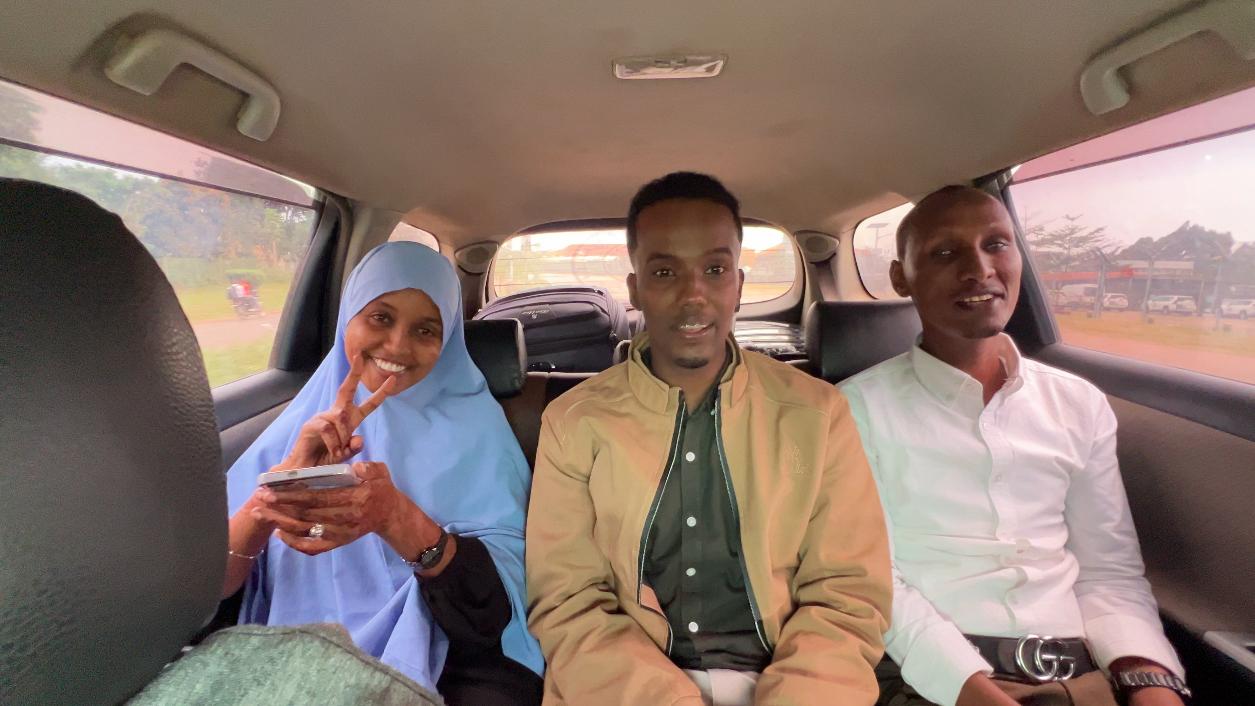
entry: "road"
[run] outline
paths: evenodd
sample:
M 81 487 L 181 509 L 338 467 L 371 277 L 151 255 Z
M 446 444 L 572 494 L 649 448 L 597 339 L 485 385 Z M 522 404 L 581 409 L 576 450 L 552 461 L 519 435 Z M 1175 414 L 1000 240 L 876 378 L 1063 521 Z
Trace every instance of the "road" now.
M 273 311 L 254 318 L 241 319 L 237 318 L 201 321 L 192 323 L 195 334 L 202 349 L 224 348 L 251 343 L 264 338 L 273 338 L 281 312 Z
M 1214 351 L 1203 348 L 1187 348 L 1073 330 L 1064 327 L 1063 339 L 1067 344 L 1150 362 L 1203 373 L 1249 383 L 1255 383 L 1255 354 L 1246 356 L 1220 351 Z

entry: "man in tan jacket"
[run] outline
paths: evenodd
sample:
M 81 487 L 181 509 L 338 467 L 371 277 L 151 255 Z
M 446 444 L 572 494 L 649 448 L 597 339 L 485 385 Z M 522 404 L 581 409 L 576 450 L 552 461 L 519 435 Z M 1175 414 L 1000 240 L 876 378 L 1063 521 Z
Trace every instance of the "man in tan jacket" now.
M 548 660 L 544 703 L 598 706 L 605 704 L 873 704 L 878 693 L 873 667 L 881 657 L 891 601 L 887 537 L 878 497 L 845 399 L 829 385 L 765 356 L 739 349 L 730 335 L 745 275 L 738 268 L 742 232 L 737 201 L 719 182 L 705 175 L 677 172 L 644 186 L 632 201 L 628 216 L 628 247 L 635 271 L 627 279 L 632 304 L 643 313 L 649 333 L 635 337 L 628 360 L 585 382 L 550 404 L 543 417 L 527 532 L 528 621 Z

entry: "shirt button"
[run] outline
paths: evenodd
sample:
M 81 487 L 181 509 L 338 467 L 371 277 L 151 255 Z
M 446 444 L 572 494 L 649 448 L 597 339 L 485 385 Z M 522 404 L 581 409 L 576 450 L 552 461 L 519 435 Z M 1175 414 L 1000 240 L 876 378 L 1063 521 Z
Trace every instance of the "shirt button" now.
M 696 569 L 691 567 L 686 569 L 686 575 L 690 577 L 694 576 L 696 573 Z
M 697 633 L 699 629 L 698 623 L 694 622 L 689 622 L 687 626 L 690 633 Z
M 687 526 L 691 528 L 697 526 L 697 522 L 696 517 L 690 516 L 686 519 Z
M 695 453 L 690 451 L 685 454 L 685 460 L 689 462 L 693 462 L 696 458 Z

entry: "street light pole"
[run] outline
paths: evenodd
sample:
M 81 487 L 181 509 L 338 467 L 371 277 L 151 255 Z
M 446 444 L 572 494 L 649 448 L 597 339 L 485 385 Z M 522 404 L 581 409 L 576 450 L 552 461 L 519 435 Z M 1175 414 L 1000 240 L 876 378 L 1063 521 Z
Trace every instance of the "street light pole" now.
M 1218 258 L 1213 297 L 1214 331 L 1219 331 L 1221 327 L 1221 283 L 1222 269 L 1227 259 L 1227 256 L 1222 256 Z M 1200 309 L 1201 307 L 1201 296 L 1200 298 Z
M 1145 289 L 1143 304 L 1143 323 L 1150 323 L 1150 315 L 1149 304 L 1151 293 L 1151 286 L 1154 274 L 1154 269 L 1155 259 L 1153 254 L 1148 261 L 1147 275 Z
M 1095 318 L 1100 318 L 1104 309 L 1106 289 L 1106 279 L 1109 262 L 1106 254 L 1101 248 L 1094 248 L 1092 252 L 1097 255 L 1098 259 L 1099 274 L 1093 313 Z
M 873 237 L 874 235 L 874 242 L 873 249 L 878 251 L 880 250 L 879 245 L 881 238 L 881 230 L 885 228 L 889 225 L 887 222 L 878 222 L 874 223 L 870 223 L 867 227 L 874 230 Z

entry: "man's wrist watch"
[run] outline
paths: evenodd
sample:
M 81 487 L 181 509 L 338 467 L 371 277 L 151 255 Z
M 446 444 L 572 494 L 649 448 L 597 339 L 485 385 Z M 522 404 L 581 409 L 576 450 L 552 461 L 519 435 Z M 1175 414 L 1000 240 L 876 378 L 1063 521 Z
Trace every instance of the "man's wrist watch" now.
M 1121 691 L 1127 694 L 1138 688 L 1147 687 L 1157 687 L 1170 689 L 1187 700 L 1193 695 L 1185 682 L 1175 675 L 1146 671 L 1123 671 L 1113 674 L 1114 680 Z
M 405 564 L 415 571 L 428 570 L 438 565 L 442 560 L 448 544 L 449 534 L 441 527 L 439 537 L 434 545 L 425 549 L 413 560 L 402 558 Z

